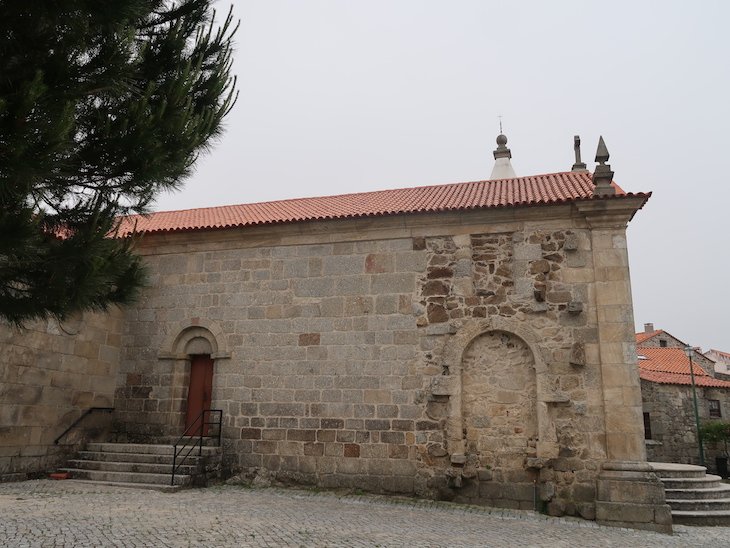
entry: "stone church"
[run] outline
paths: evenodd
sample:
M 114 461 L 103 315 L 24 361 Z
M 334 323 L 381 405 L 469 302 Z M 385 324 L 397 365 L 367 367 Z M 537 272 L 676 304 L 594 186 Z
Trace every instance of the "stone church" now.
M 43 321 L 23 331 L 0 329 L 0 475 L 7 481 L 50 470 L 93 435 L 116 441 L 170 443 L 204 408 L 222 409 L 223 476 L 265 477 L 288 483 L 411 495 L 580 516 L 618 525 L 670 530 L 671 519 L 661 486 L 646 461 L 625 228 L 651 194 L 626 192 L 615 184 L 602 138 L 592 174 L 581 161 L 577 138 L 575 165 L 565 172 L 517 178 L 512 168 L 506 136 L 498 136 L 492 180 L 160 213 L 124 220 L 122 235 L 138 232 L 136 249 L 149 267 L 149 283 L 136 305 L 106 314 L 87 314 L 67 322 Z M 58 447 L 53 440 L 92 405 L 112 408 L 109 429 L 98 426 L 99 419 L 82 422 Z

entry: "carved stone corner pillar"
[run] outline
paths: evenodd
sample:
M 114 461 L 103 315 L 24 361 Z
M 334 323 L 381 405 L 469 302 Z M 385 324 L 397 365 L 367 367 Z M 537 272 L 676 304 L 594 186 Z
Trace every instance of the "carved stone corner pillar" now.
M 607 461 L 603 464 L 597 480 L 596 501 L 596 521 L 603 525 L 648 530 L 670 534 L 672 533 L 672 519 L 670 507 L 666 503 L 664 487 L 649 463 L 640 461 Z

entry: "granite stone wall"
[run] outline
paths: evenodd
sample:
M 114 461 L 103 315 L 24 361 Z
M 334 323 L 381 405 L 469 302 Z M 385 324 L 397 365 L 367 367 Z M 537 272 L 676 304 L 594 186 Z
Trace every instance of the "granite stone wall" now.
M 641 384 L 644 412 L 649 413 L 651 429 L 651 439 L 646 440 L 649 461 L 692 464 L 699 465 L 699 457 L 692 391 L 690 386 L 653 383 L 642 379 Z M 708 399 L 719 400 L 723 415 L 722 420 L 727 420 L 730 412 L 730 390 L 726 389 L 697 387 L 698 408 L 701 422 L 710 421 Z M 709 473 L 716 473 L 715 457 L 725 456 L 721 447 L 705 444 L 705 461 Z
M 108 413 L 90 416 L 55 445 L 53 440 L 87 409 L 95 406 L 104 407 L 113 406 L 122 329 L 121 313 L 115 310 L 108 314 L 87 314 L 79 315 L 60 323 L 54 319 L 35 322 L 20 329 L 5 325 L 0 327 L 0 480 L 18 480 L 52 471 L 57 466 L 85 441 L 105 434 L 110 422 Z
M 140 249 L 152 273 L 151 286 L 137 305 L 127 311 L 116 397 L 117 440 L 166 441 L 183 431 L 191 354 L 208 353 L 214 358 L 213 407 L 224 409 L 224 466 L 228 475 L 274 478 L 280 481 L 401 493 L 533 509 L 536 489 L 538 504 L 554 514 L 595 515 L 595 481 L 601 462 L 607 458 L 606 429 L 612 427 L 613 452 L 639 458 L 632 435 L 640 426 L 640 415 L 629 405 L 613 423 L 607 425 L 600 345 L 618 347 L 618 363 L 630 363 L 633 337 L 623 226 L 605 232 L 600 276 L 612 276 L 597 293 L 592 231 L 566 208 L 498 214 L 487 220 L 481 213 L 326 223 L 146 238 Z M 610 379 L 627 403 L 638 397 L 638 381 L 614 372 Z M 608 321 L 616 323 L 600 339 L 600 324 Z

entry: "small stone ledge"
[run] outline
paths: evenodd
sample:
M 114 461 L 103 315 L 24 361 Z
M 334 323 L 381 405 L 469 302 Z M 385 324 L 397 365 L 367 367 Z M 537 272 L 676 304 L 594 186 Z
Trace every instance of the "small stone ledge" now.
M 456 378 L 449 376 L 437 376 L 432 378 L 431 383 L 431 394 L 435 396 L 449 396 L 454 394 L 456 389 L 455 385 L 456 383 Z
M 539 457 L 528 457 L 526 460 L 526 468 L 540 469 L 544 468 L 547 464 L 549 460 L 545 458 Z
M 550 404 L 558 405 L 559 404 L 569 404 L 571 400 L 567 394 L 558 392 L 556 393 L 550 393 L 545 395 L 542 399 L 545 403 Z

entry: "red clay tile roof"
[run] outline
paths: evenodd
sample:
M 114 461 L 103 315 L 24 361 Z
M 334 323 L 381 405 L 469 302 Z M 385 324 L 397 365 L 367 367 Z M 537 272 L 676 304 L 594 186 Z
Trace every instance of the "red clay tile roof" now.
M 670 373 L 655 371 L 645 371 L 640 369 L 640 378 L 647 381 L 662 384 L 691 385 L 691 379 L 689 375 Z M 723 388 L 730 388 L 730 382 L 707 376 L 699 376 L 695 375 L 695 382 L 696 386 L 704 387 Z
M 315 220 L 338 219 L 426 212 L 454 211 L 475 209 L 555 204 L 592 199 L 594 186 L 589 172 L 565 172 L 492 181 L 484 181 L 398 189 L 322 197 L 304 198 L 248 204 L 153 213 L 146 216 L 130 216 L 122 220 L 119 236 L 129 235 L 136 228 L 136 232 L 165 232 L 230 228 L 264 224 L 287 223 Z M 618 194 L 613 199 L 631 196 L 649 198 L 651 193 L 626 193 L 614 183 Z
M 691 385 L 689 361 L 682 348 L 662 347 L 658 348 L 642 348 L 637 350 L 638 354 L 647 358 L 638 360 L 640 378 L 647 381 L 664 384 L 670 384 Z M 707 374 L 694 360 L 693 367 L 696 386 L 730 388 L 730 382 L 716 379 Z
M 639 364 L 642 369 L 690 375 L 689 362 L 683 348 L 671 347 L 661 347 L 657 348 L 641 348 L 636 350 L 638 354 L 647 358 L 639 360 Z M 699 375 L 708 376 L 695 360 L 693 368 L 695 376 Z
M 663 330 L 655 330 L 651 332 L 646 332 L 636 333 L 636 344 L 640 344 L 653 337 L 658 334 L 663 333 Z

